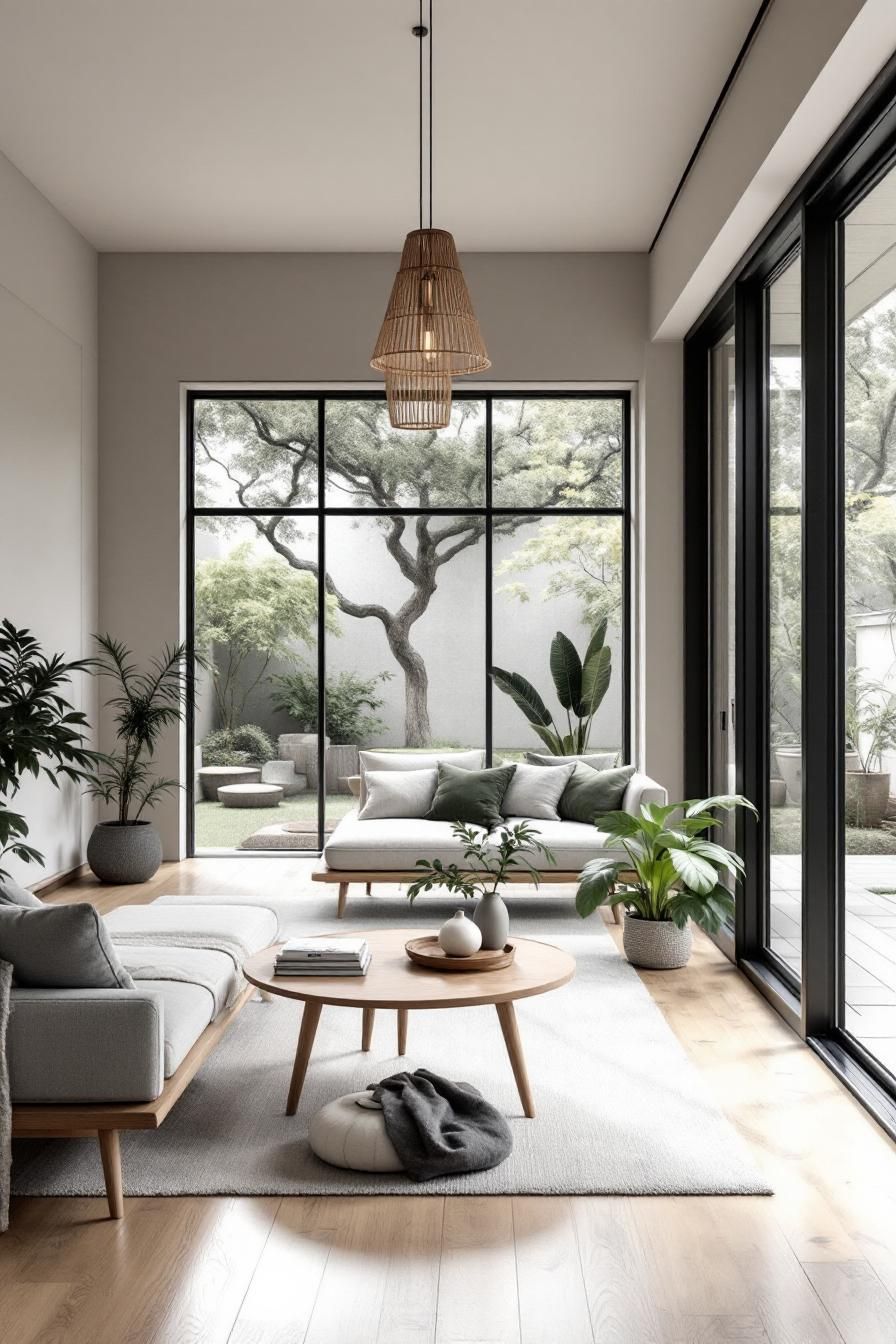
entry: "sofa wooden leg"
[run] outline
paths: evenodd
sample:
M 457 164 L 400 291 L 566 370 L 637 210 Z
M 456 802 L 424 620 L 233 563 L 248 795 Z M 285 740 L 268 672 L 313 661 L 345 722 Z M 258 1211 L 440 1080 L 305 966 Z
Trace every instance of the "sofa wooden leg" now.
M 338 893 L 337 914 L 337 918 L 341 919 L 344 915 L 345 908 L 348 890 L 348 883 L 340 883 Z
M 365 889 L 367 897 L 372 895 L 372 883 L 367 881 Z
M 111 1219 L 121 1219 L 124 1215 L 122 1178 L 119 1134 L 118 1130 L 100 1130 L 98 1134 L 109 1211 Z
M 375 1016 L 375 1009 L 371 1008 L 364 1008 L 362 1011 L 362 1051 L 368 1052 L 371 1047 Z

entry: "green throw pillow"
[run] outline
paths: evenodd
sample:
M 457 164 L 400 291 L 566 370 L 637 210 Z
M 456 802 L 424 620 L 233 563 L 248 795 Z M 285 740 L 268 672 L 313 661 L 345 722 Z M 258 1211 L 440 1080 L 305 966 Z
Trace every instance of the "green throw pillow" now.
M 592 824 L 600 814 L 620 810 L 628 782 L 636 771 L 633 765 L 604 770 L 597 770 L 590 766 L 578 763 L 559 801 L 558 809 L 561 819 Z
M 484 770 L 468 770 L 439 761 L 438 768 L 438 784 L 433 802 L 426 819 L 479 825 L 488 830 L 504 825 L 505 819 L 501 813 L 501 803 L 515 771 L 515 764 Z

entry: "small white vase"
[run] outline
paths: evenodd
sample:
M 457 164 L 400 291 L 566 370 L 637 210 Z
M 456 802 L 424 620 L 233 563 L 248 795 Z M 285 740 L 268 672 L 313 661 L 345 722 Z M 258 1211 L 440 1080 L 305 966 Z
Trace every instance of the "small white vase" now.
M 482 935 L 477 925 L 467 919 L 463 911 L 459 910 L 441 926 L 438 936 L 438 942 L 443 951 L 450 956 L 468 956 L 479 950 L 482 942 Z

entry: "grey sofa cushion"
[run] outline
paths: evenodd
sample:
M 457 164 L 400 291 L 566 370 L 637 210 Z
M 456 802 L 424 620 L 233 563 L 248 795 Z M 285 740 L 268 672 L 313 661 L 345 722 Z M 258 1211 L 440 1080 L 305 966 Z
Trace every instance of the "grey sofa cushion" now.
M 134 982 L 121 965 L 101 917 L 94 907 L 86 902 L 68 905 L 43 905 L 38 909 L 7 906 L 0 907 L 0 958 L 13 963 L 16 985 L 52 988 L 134 989 Z
M 178 1051 L 185 1030 L 199 1032 L 186 1009 L 186 990 L 193 994 L 193 1011 L 210 1015 L 211 998 L 203 988 L 180 985 L 148 986 L 138 990 L 50 989 L 15 989 L 8 1036 L 11 1097 L 14 1103 L 67 1103 L 148 1102 L 159 1096 L 167 1070 L 168 1038 L 173 1031 Z
M 571 763 L 579 763 L 590 766 L 594 769 L 601 770 L 613 768 L 616 764 L 619 754 L 615 752 L 595 753 L 587 753 L 578 755 L 560 756 L 526 751 L 526 762 L 538 766 L 558 767 Z
M 0 877 L 0 906 L 8 905 L 26 908 L 40 908 L 44 905 L 40 899 L 10 877 Z
M 337 870 L 409 871 L 413 869 L 418 858 L 432 858 L 470 868 L 463 856 L 463 846 L 452 833 L 450 823 L 423 819 L 379 819 L 360 821 L 356 811 L 352 811 L 340 820 L 325 846 L 324 857 L 328 867 Z M 487 834 L 484 830 L 476 830 L 481 839 Z
M 575 762 L 567 762 L 565 768 L 547 769 L 529 764 L 517 764 L 515 772 L 501 803 L 501 811 L 504 817 L 520 817 L 547 820 L 559 820 L 558 805 L 561 796 L 575 768 Z
M 365 776 L 366 800 L 359 814 L 361 820 L 402 817 L 407 818 L 421 818 L 427 816 L 435 795 L 438 775 L 436 768 L 421 769 L 396 771 L 367 771 Z
M 361 807 L 366 801 L 366 789 L 365 776 L 368 771 L 405 771 L 437 767 L 440 762 L 445 761 L 460 768 L 475 770 L 483 768 L 485 761 L 485 751 L 478 749 L 462 752 L 443 751 L 423 752 L 399 752 L 364 750 L 359 753 L 361 774 L 360 799 Z
M 544 872 L 556 871 L 578 873 L 588 862 L 595 858 L 626 859 L 627 855 L 617 840 L 602 833 L 594 825 L 561 820 L 557 821 L 537 821 L 531 821 L 531 827 L 554 855 L 556 863 L 552 864 L 541 855 L 535 854 L 528 856 L 536 870 Z M 509 818 L 507 824 L 512 825 L 526 818 Z

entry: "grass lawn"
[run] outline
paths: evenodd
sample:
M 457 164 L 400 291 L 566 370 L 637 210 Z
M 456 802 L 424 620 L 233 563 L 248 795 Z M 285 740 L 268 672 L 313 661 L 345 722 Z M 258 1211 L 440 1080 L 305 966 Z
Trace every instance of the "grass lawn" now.
M 801 809 L 791 806 L 770 809 L 770 837 L 772 854 L 797 854 L 801 852 Z M 888 820 L 882 827 L 873 829 L 846 827 L 846 853 L 850 855 L 896 855 L 896 825 Z
M 298 821 L 306 821 L 313 832 L 317 817 L 317 795 L 309 793 L 285 800 L 277 806 L 254 809 L 226 808 L 218 802 L 200 801 L 195 804 L 195 846 L 197 850 L 212 848 L 237 848 L 242 841 L 262 828 L 279 823 Z M 356 802 L 350 795 L 327 795 L 326 814 L 328 822 L 335 822 L 347 813 Z

